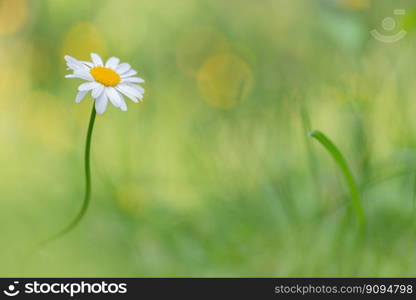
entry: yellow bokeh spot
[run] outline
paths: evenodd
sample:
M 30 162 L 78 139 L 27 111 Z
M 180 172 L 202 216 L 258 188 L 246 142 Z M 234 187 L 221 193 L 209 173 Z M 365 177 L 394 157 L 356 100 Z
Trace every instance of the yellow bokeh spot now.
M 137 185 L 131 184 L 127 184 L 120 186 L 117 192 L 117 197 L 118 203 L 121 209 L 125 212 L 133 215 L 140 212 L 144 209 L 145 199 L 146 195 L 142 188 Z
M 2 67 L 0 70 L 0 94 L 5 95 L 5 94 L 10 95 L 15 95 L 20 92 L 25 92 L 30 86 L 30 78 L 27 73 L 23 72 L 25 71 L 18 68 L 8 67 Z M 7 100 L 8 97 L 0 97 L 0 103 L 14 104 Z M 14 79 L 19 78 L 19 81 Z
M 79 23 L 70 29 L 67 33 L 64 39 L 61 52 L 61 56 L 70 55 L 79 59 L 86 60 L 90 60 L 90 53 L 99 53 L 105 56 L 106 47 L 100 33 L 93 24 L 87 23 Z
M 109 68 L 103 67 L 95 67 L 90 70 L 91 74 L 96 81 L 106 86 L 115 86 L 119 83 L 121 79 L 119 75 L 116 72 Z
M 213 106 L 221 108 L 231 108 L 240 100 L 245 99 L 251 92 L 254 82 L 253 75 L 251 70 L 247 63 L 237 56 L 229 53 L 222 54 L 218 54 L 208 58 L 201 67 L 197 75 L 198 87 L 200 91 L 207 103 Z
M 22 27 L 25 22 L 27 15 L 27 5 L 26 1 L 22 0 L 0 0 L 0 35 L 8 35 L 14 33 Z
M 339 0 L 340 5 L 346 9 L 354 11 L 369 8 L 370 4 L 370 0 Z
M 20 122 L 26 130 L 24 131 L 26 136 L 36 143 L 40 144 L 49 151 L 59 153 L 67 152 L 72 150 L 74 146 L 71 138 L 69 137 L 70 119 L 62 117 L 66 114 L 65 107 L 57 104 L 62 103 L 62 101 L 46 91 L 34 91 L 26 95 L 25 100 L 20 107 Z

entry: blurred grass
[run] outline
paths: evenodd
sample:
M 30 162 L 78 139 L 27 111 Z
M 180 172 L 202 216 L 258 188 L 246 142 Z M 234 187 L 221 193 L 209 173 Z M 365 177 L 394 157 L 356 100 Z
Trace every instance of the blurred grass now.
M 327 151 L 332 157 L 338 166 L 343 175 L 346 184 L 349 190 L 350 195 L 351 199 L 351 206 L 353 209 L 362 230 L 366 229 L 365 228 L 365 214 L 362 206 L 362 202 L 360 192 L 346 160 L 338 148 L 334 145 L 332 141 L 321 132 L 317 130 L 312 130 L 308 135 L 314 138 L 321 143 L 321 144 Z
M 415 252 L 414 195 L 416 123 L 413 113 L 416 109 L 413 60 L 414 54 L 416 5 L 411 1 L 331 0 L 263 0 L 184 0 L 179 2 L 157 0 L 89 1 L 39 0 L 0 0 L 0 155 L 2 163 L 0 174 L 0 237 L 0 276 L 415 276 L 416 261 L 411 254 Z M 77 81 L 65 79 L 64 53 L 86 60 L 90 52 L 117 56 L 135 66 L 146 80 L 145 102 L 139 105 L 130 104 L 127 114 L 111 108 L 97 119 L 92 152 L 93 193 L 91 206 L 84 220 L 74 232 L 36 255 L 30 263 L 22 263 L 22 259 L 36 243 L 63 228 L 79 210 L 83 195 L 82 154 L 91 98 L 78 105 L 74 103 Z M 339 173 L 323 151 L 306 139 L 301 111 L 308 112 L 310 125 L 328 134 L 348 158 L 361 190 L 368 226 L 364 236 L 359 235 L 356 222 L 347 213 L 348 193 Z M 406 38 L 396 44 L 382 44 L 368 33 L 396 8 L 404 8 L 408 13 L 398 23 L 409 32 Z

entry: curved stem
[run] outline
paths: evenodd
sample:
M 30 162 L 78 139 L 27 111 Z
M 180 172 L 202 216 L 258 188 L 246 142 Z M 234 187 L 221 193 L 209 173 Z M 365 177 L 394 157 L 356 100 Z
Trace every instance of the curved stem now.
M 59 238 L 72 230 L 81 220 L 85 214 L 88 208 L 90 202 L 91 188 L 91 178 L 90 161 L 90 157 L 91 141 L 95 120 L 96 116 L 96 112 L 95 108 L 93 103 L 93 105 L 90 117 L 86 140 L 84 157 L 85 187 L 85 191 L 84 200 L 81 209 L 77 215 L 69 225 L 57 234 L 47 240 L 45 243 L 47 243 Z
M 344 157 L 339 150 L 332 141 L 321 132 L 316 130 L 314 130 L 309 133 L 309 135 L 319 141 L 323 145 L 333 158 L 338 165 L 342 172 L 344 176 L 345 181 L 349 189 L 351 197 L 353 207 L 357 218 L 361 228 L 365 228 L 365 215 L 359 190 L 347 162 Z

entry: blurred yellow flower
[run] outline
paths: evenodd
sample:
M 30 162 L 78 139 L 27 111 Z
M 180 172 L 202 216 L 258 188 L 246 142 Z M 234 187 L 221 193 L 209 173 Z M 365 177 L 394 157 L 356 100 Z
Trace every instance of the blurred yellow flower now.
M 22 0 L 0 0 L 0 36 L 5 35 L 12 34 L 22 27 L 27 17 L 27 5 L 26 1 Z
M 216 107 L 223 108 L 231 108 L 240 100 L 248 96 L 253 86 L 254 81 L 252 72 L 248 64 L 239 57 L 229 53 L 223 53 L 208 58 L 201 67 L 197 75 L 198 85 L 199 89 L 207 103 Z
M 78 57 L 83 59 L 87 59 L 90 53 L 94 51 L 101 53 L 105 55 L 106 53 L 106 46 L 102 38 L 101 32 L 92 24 L 88 23 L 79 23 L 70 29 L 67 33 L 64 39 L 61 51 L 61 55 L 63 56 L 67 53 L 72 53 L 73 56 Z

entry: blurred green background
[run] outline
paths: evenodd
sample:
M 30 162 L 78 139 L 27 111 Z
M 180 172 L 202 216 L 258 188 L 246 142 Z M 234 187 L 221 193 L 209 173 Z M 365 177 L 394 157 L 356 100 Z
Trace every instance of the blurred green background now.
M 0 276 L 416 276 L 415 172 L 416 168 L 416 82 L 415 43 L 416 5 L 415 1 L 347 0 L 122 0 L 118 1 L 54 0 L 0 0 L 0 246 Z M 131 64 L 146 81 L 144 102 L 138 105 L 130 102 L 128 112 L 124 113 L 111 107 L 97 119 L 92 146 L 93 191 L 90 210 L 75 230 L 38 252 L 33 253 L 36 244 L 66 226 L 80 209 L 84 190 L 83 165 L 83 147 L 92 99 L 87 97 L 80 105 L 74 102 L 79 80 L 63 79 L 67 73 L 63 55 L 88 60 L 90 52 L 96 52 L 107 58 L 114 55 Z M 306 135 L 309 129 L 320 129 L 337 144 L 349 163 L 360 187 L 367 218 L 365 234 L 359 234 L 355 219 L 347 214 L 350 198 L 339 170 L 325 150 Z M 374 28 L 387 36 L 402 29 L 407 36 L 394 44 L 379 42 L 369 34 Z M 389 15 L 398 22 L 392 32 L 383 31 L 382 20 Z M 394 16 L 393 9 L 406 9 L 406 15 Z

